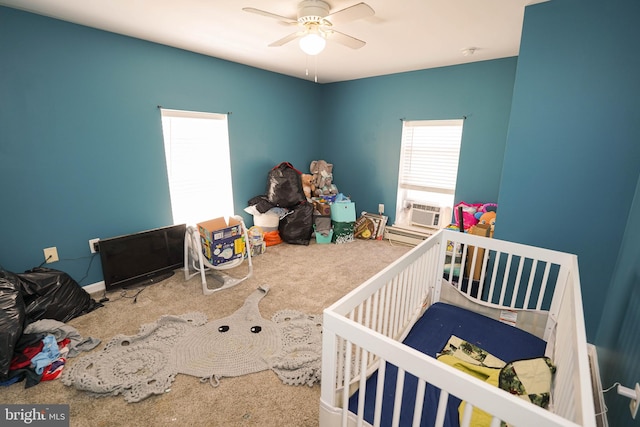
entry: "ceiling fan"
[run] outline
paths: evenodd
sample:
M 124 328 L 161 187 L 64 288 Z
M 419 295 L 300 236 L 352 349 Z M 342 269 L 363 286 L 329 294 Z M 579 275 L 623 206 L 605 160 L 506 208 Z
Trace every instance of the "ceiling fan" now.
M 327 40 L 335 41 L 353 49 L 358 49 L 366 45 L 364 41 L 333 29 L 333 24 L 339 24 L 375 15 L 374 10 L 368 5 L 362 2 L 334 12 L 330 14 L 330 6 L 327 2 L 320 0 L 302 0 L 298 6 L 298 13 L 296 18 L 291 18 L 250 7 L 242 8 L 247 12 L 254 13 L 275 19 L 286 24 L 299 26 L 299 30 L 268 45 L 272 47 L 281 46 L 291 41 L 298 39 L 302 50 L 309 55 L 316 55 L 324 49 Z

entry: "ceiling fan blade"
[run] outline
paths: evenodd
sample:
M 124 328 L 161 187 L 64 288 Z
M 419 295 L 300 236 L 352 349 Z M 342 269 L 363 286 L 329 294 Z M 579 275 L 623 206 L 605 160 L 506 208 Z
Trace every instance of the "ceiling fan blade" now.
M 328 15 L 324 18 L 328 20 L 333 24 L 338 24 L 355 20 L 375 15 L 375 11 L 368 5 L 366 3 L 362 2 L 338 11 Z
M 258 14 L 264 16 L 275 19 L 287 24 L 298 24 L 297 19 L 291 18 L 286 17 L 269 12 L 254 8 L 250 7 L 246 7 L 242 9 L 247 12 Z
M 334 41 L 341 44 L 353 49 L 357 49 L 361 48 L 366 45 L 366 42 L 356 38 L 332 29 L 327 34 L 329 40 Z
M 270 44 L 269 43 L 269 47 L 278 47 L 283 45 L 300 37 L 305 34 L 303 31 L 299 31 L 288 35 L 283 38 L 276 41 Z

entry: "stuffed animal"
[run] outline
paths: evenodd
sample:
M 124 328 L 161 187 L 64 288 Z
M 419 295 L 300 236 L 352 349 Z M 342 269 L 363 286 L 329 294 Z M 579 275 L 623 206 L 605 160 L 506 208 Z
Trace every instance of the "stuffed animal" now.
M 309 174 L 302 174 L 301 177 L 302 185 L 304 193 L 308 200 L 310 200 L 313 194 L 314 196 L 316 188 L 315 186 L 314 179 L 313 175 Z
M 324 160 L 318 160 L 316 161 L 312 161 L 310 165 L 310 170 L 313 176 L 313 182 L 316 188 L 314 194 L 316 196 L 321 196 L 334 195 L 338 194 L 337 186 L 333 182 L 333 176 L 332 174 L 333 164 L 328 163 Z
M 488 211 L 483 214 L 479 219 L 478 224 L 489 225 L 490 227 L 490 235 L 493 236 L 494 228 L 495 230 L 496 212 L 494 211 Z

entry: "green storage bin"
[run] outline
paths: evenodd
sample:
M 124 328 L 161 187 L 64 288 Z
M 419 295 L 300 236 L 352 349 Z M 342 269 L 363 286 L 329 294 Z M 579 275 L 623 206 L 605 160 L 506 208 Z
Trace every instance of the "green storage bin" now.
M 354 242 L 354 227 L 355 221 L 351 222 L 346 222 L 332 221 L 333 233 L 332 242 L 339 244 L 343 243 Z
M 315 234 L 316 243 L 319 244 L 328 244 L 332 242 L 333 234 L 333 230 L 329 230 L 328 234 L 326 236 L 318 232 L 313 233 Z

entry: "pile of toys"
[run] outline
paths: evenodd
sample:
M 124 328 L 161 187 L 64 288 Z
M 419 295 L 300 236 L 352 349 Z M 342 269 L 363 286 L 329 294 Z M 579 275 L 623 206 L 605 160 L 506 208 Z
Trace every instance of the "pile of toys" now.
M 458 230 L 462 230 L 473 234 L 484 235 L 488 237 L 493 237 L 495 226 L 497 207 L 497 203 L 472 203 L 460 202 L 454 206 L 454 213 L 455 223 L 447 227 L 449 229 Z

